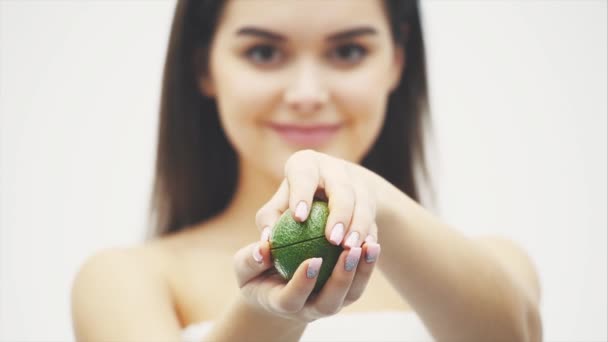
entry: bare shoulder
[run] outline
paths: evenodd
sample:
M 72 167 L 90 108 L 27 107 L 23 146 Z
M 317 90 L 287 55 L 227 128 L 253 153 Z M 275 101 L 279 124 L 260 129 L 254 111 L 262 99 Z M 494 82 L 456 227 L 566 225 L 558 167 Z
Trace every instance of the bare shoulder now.
M 147 340 L 153 339 L 169 340 L 177 338 L 180 330 L 178 320 L 173 310 L 170 291 L 163 273 L 163 265 L 168 261 L 158 252 L 158 248 L 146 245 L 128 248 L 113 248 L 100 251 L 86 259 L 79 269 L 73 282 L 71 292 L 72 316 L 75 335 L 78 340 Z
M 524 248 L 512 240 L 498 236 L 489 235 L 477 238 L 477 240 L 486 250 L 497 258 L 508 270 L 516 279 L 520 285 L 526 289 L 532 301 L 538 304 L 541 294 L 541 287 L 537 269 L 535 264 Z
M 89 289 L 87 285 L 95 285 L 93 289 L 98 290 L 104 288 L 115 288 L 127 285 L 132 282 L 137 282 L 143 279 L 153 282 L 149 285 L 156 285 L 160 286 L 164 283 L 163 270 L 163 264 L 169 262 L 161 255 L 159 247 L 145 244 L 140 246 L 107 248 L 99 251 L 88 257 L 81 265 L 75 277 L 72 290 L 76 294 L 81 290 Z

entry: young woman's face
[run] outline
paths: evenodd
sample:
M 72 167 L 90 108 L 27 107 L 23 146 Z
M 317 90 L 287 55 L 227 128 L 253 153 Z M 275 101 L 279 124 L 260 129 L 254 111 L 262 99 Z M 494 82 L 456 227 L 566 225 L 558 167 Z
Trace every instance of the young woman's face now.
M 403 65 L 403 51 L 394 47 L 387 17 L 381 0 L 360 1 L 300 0 L 234 0 L 227 3 L 210 48 L 209 72 L 200 78 L 201 92 L 216 99 L 223 128 L 241 160 L 279 179 L 283 176 L 283 166 L 288 157 L 297 150 L 309 148 L 354 162 L 360 162 L 379 134 L 384 118 L 389 92 L 397 86 Z

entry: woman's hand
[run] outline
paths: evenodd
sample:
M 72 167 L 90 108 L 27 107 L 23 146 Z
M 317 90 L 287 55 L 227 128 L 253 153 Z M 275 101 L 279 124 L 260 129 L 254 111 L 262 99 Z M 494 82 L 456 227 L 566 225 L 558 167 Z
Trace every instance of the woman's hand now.
M 285 165 L 285 179 L 275 195 L 257 214 L 256 223 L 261 230 L 267 227 L 272 227 L 278 218 L 287 208 L 291 209 L 295 220 L 302 222 L 308 217 L 314 196 L 328 200 L 330 212 L 325 229 L 327 239 L 335 245 L 342 245 L 347 248 L 360 247 L 364 241 L 369 242 L 376 242 L 378 234 L 376 219 L 377 199 L 375 194 L 377 190 L 378 183 L 370 177 L 373 173 L 359 165 L 311 150 L 303 150 L 295 153 L 288 159 Z
M 235 254 L 235 269 L 240 288 L 248 303 L 263 310 L 280 316 L 307 322 L 336 313 L 359 298 L 362 294 L 370 278 L 380 251 L 380 246 L 377 242 L 377 227 L 375 223 L 376 201 L 368 181 L 357 165 L 310 150 L 295 152 L 288 160 L 285 166 L 286 177 L 275 194 L 256 214 L 256 224 L 262 231 L 261 241 L 244 247 Z M 318 258 L 308 259 L 299 266 L 291 280 L 287 283 L 273 270 L 268 241 L 271 229 L 285 210 L 291 208 L 297 221 L 306 221 L 314 196 L 328 201 L 330 211 L 325 231 L 327 238 L 331 243 L 345 247 L 328 281 L 318 294 L 311 296 L 322 260 Z

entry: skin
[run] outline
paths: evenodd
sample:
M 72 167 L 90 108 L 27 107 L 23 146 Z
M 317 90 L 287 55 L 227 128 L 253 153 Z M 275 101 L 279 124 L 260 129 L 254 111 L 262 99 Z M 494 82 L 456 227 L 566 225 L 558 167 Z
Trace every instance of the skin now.
M 78 273 L 72 292 L 75 331 L 78 339 L 178 340 L 181 327 L 208 318 L 216 321 L 207 339 L 215 341 L 244 340 L 298 340 L 308 322 L 343 311 L 404 310 L 414 309 L 437 340 L 461 341 L 541 341 L 541 328 L 538 310 L 540 292 L 536 272 L 528 257 L 516 244 L 497 237 L 470 239 L 445 224 L 379 176 L 357 164 L 372 145 L 383 122 L 387 98 L 398 82 L 398 75 L 406 65 L 403 51 L 392 44 L 388 24 L 380 1 L 245 1 L 229 1 L 212 43 L 208 73 L 200 75 L 201 94 L 217 99 L 222 125 L 239 156 L 240 168 L 236 194 L 225 212 L 188 230 L 135 248 L 106 250 L 90 258 Z M 304 221 L 318 188 L 322 188 L 331 208 L 325 235 L 332 241 L 332 229 L 341 222 L 345 233 L 333 241 L 346 247 L 324 290 L 316 297 L 308 298 L 316 278 L 306 277 L 313 260 L 304 261 L 289 284 L 264 272 L 272 266 L 267 239 L 269 230 L 288 207 L 295 213 L 302 202 L 304 210 L 295 219 Z M 328 143 L 313 149 L 286 143 L 265 125 L 269 122 L 298 124 L 341 123 L 339 133 Z M 366 33 L 335 41 L 328 41 L 328 37 L 362 27 Z M 285 37 L 280 41 L 259 34 L 260 30 Z M 376 260 L 365 261 L 365 257 L 376 254 Z M 356 231 L 358 240 L 347 238 Z M 114 281 L 100 289 L 110 277 Z

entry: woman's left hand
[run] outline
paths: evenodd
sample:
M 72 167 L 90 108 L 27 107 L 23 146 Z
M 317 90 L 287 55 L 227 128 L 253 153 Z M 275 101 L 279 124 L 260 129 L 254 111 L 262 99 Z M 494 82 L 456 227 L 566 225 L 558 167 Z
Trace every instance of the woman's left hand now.
M 285 178 L 274 197 L 259 210 L 256 216 L 256 223 L 261 230 L 267 227 L 272 227 L 279 217 L 287 208 L 291 209 L 296 221 L 305 221 L 309 213 L 314 196 L 328 200 L 329 212 L 325 232 L 327 239 L 335 245 L 341 245 L 346 248 L 359 247 L 365 242 L 376 242 L 378 237 L 378 229 L 376 222 L 377 199 L 375 193 L 370 175 L 373 173 L 358 165 L 329 155 L 310 150 L 302 150 L 291 155 L 285 165 Z

